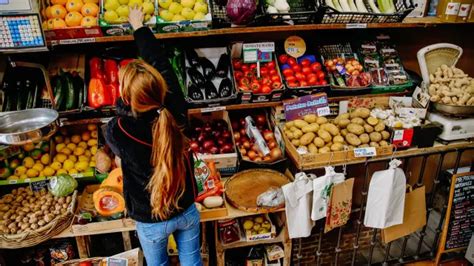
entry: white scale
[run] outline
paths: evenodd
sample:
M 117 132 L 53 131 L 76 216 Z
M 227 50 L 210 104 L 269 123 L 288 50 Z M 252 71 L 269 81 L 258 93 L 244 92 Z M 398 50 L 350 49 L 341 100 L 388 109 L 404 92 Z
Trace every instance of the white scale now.
M 443 125 L 443 132 L 437 137 L 443 140 L 448 141 L 458 140 L 465 139 L 474 138 L 474 118 L 459 118 L 443 115 L 439 113 L 431 113 L 431 111 L 428 115 L 428 120 L 434 122 L 438 122 Z

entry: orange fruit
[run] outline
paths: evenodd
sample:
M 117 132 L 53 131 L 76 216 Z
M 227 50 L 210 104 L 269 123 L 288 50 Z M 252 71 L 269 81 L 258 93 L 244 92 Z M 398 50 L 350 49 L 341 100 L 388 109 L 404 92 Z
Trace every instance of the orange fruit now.
M 84 4 L 87 3 L 93 3 L 98 4 L 99 2 L 99 0 L 83 0 Z
M 66 4 L 66 9 L 70 12 L 71 12 L 75 11 L 80 12 L 83 6 L 83 4 L 82 0 L 68 0 Z
M 51 0 L 51 4 L 54 5 L 58 4 L 61 5 L 65 5 L 67 2 L 67 0 Z
M 52 29 L 53 29 L 54 22 L 53 24 L 54 19 L 49 19 L 47 22 L 47 29 L 51 30 Z
M 97 24 L 97 18 L 90 16 L 87 16 L 83 17 L 81 22 L 81 26 L 85 27 L 89 27 L 96 26 Z
M 83 17 L 80 12 L 74 11 L 67 14 L 65 20 L 66 24 L 70 27 L 80 26 Z
M 87 3 L 85 4 L 84 4 L 81 10 L 82 15 L 85 16 L 91 16 L 96 17 L 99 11 L 99 7 L 97 4 L 93 3 Z
M 59 18 L 55 18 L 53 19 L 52 20 L 52 29 L 58 29 L 65 28 L 67 27 L 66 23 L 63 19 Z
M 51 6 L 48 6 L 44 11 L 44 13 L 45 17 L 49 19 L 52 18 L 52 14 L 51 10 L 52 12 Z
M 43 21 L 42 24 L 43 31 L 44 30 L 48 30 L 49 28 L 48 22 L 47 21 Z
M 61 5 L 57 4 L 58 5 L 53 5 L 51 8 L 51 18 L 59 18 L 63 19 L 66 15 L 67 14 L 67 10 Z

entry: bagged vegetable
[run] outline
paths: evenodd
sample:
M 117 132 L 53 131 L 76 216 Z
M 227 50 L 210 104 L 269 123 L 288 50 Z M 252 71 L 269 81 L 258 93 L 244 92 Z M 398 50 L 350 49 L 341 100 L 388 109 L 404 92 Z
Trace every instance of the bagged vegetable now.
M 195 200 L 197 202 L 202 202 L 206 198 L 210 196 L 220 196 L 224 190 L 223 185 L 221 181 L 220 174 L 217 169 L 214 161 L 208 161 L 206 162 L 200 158 L 196 156 L 194 166 L 194 172 L 198 190 L 198 194 Z
M 282 189 L 277 187 L 270 187 L 268 190 L 261 194 L 257 197 L 257 206 L 270 207 L 277 207 L 283 205 L 285 200 L 284 197 Z
M 55 196 L 59 197 L 63 197 L 69 195 L 74 192 L 74 191 L 77 187 L 78 183 L 77 182 L 74 178 L 69 175 L 65 174 L 61 174 L 57 176 L 52 178 L 51 179 L 49 185 L 49 191 Z
M 226 11 L 227 15 L 233 24 L 240 25 L 245 25 L 249 23 L 254 19 L 256 12 L 256 4 L 255 0 L 230 0 L 227 2 Z

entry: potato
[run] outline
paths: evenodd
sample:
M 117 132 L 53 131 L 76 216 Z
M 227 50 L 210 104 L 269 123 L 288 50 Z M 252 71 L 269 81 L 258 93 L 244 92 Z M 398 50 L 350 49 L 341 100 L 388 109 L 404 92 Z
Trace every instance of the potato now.
M 313 141 L 314 145 L 318 148 L 320 148 L 324 147 L 325 143 L 323 139 L 319 137 L 315 137 Z
M 342 129 L 340 132 L 343 137 L 345 137 L 346 136 L 348 132 L 347 129 Z
M 318 153 L 318 149 L 314 143 L 310 143 L 308 146 L 308 149 L 311 154 L 316 154 Z
M 54 215 L 52 214 L 48 214 L 43 217 L 43 218 L 46 223 L 48 223 L 54 219 Z
M 39 226 L 43 226 L 47 223 L 43 220 L 39 220 L 41 221 L 38 221 L 38 224 Z
M 370 133 L 374 131 L 374 130 L 373 126 L 372 126 L 368 124 L 364 124 L 363 126 L 366 133 Z
M 30 218 L 30 219 L 28 223 L 32 224 L 37 222 L 39 220 L 35 217 L 34 217 Z
M 295 120 L 294 119 L 294 124 L 297 128 L 302 129 L 303 127 L 308 125 L 308 123 L 306 121 L 299 119 Z
M 300 139 L 300 145 L 304 145 L 305 146 L 312 142 L 316 135 L 312 132 L 307 132 L 309 133 L 305 133 Z
M 347 146 L 348 148 L 348 150 L 353 150 L 355 147 L 351 145 Z
M 335 136 L 339 135 L 339 130 L 337 126 L 331 123 L 326 123 L 328 124 L 323 124 L 321 127 L 322 129 L 327 131 L 328 132 L 333 136 Z
M 317 131 L 317 133 L 319 137 L 323 139 L 325 143 L 327 143 L 331 141 L 332 139 L 331 134 L 325 130 L 321 129 Z
M 13 222 L 9 224 L 8 227 L 10 229 L 11 229 L 15 228 L 16 230 L 17 226 L 17 223 L 15 222 Z
M 364 148 L 371 147 L 367 144 L 361 144 L 363 145 L 359 145 L 358 148 Z
M 286 129 L 291 129 L 291 127 L 294 127 L 294 121 L 290 121 L 286 123 L 285 126 Z
M 359 117 L 364 119 L 370 116 L 370 111 L 369 109 L 360 107 L 361 108 L 357 108 L 350 113 L 350 117 L 352 118 Z
M 300 130 L 298 129 L 293 132 L 293 137 L 294 139 L 298 139 L 301 138 L 302 134 L 303 136 L 303 132 Z
M 370 147 L 379 147 L 380 145 L 376 142 L 370 142 L 369 146 L 370 144 Z
M 316 121 L 316 123 L 318 123 L 320 125 L 327 123 L 328 121 L 326 117 L 318 117 Z
M 381 131 L 382 139 L 384 140 L 388 140 L 390 138 L 390 134 L 389 132 L 384 130 L 385 131 Z
M 384 147 L 389 146 L 389 143 L 387 141 L 383 140 L 379 142 L 380 147 Z
M 302 128 L 302 132 L 305 133 L 312 132 L 316 133 L 319 129 L 320 128 L 318 124 L 317 123 L 313 123 L 309 125 Z
M 39 228 L 37 224 L 35 223 L 36 224 L 31 224 L 30 227 L 32 230 L 35 230 Z
M 357 137 L 358 136 L 352 133 L 348 133 L 345 138 L 346 138 L 347 143 L 351 144 L 349 145 L 357 146 L 361 144 L 361 140 Z
M 320 149 L 319 148 L 319 153 L 327 153 L 331 151 L 329 147 L 324 147 Z
M 293 125 L 290 129 L 291 132 L 293 132 L 297 130 L 298 130 L 298 128 L 294 126 Z
M 296 147 L 298 147 L 300 144 L 300 140 L 298 139 L 294 139 L 290 142 Z
M 335 143 L 333 144 L 332 144 L 330 148 L 332 152 L 333 151 L 339 151 L 343 150 L 343 145 L 340 143 Z
M 29 226 L 29 224 L 27 223 L 22 223 L 20 227 L 22 231 L 23 230 L 24 230 L 28 228 Z
M 379 121 L 379 123 L 374 127 L 375 131 L 380 132 L 384 130 L 385 129 L 385 125 L 383 121 Z
M 370 133 L 370 140 L 373 142 L 378 142 L 382 140 L 382 135 L 378 132 L 374 132 Z
M 356 135 L 362 135 L 360 134 L 364 133 L 364 129 L 363 126 L 356 124 L 352 123 L 347 126 L 347 128 L 348 132 L 352 133 Z
M 335 143 L 345 144 L 343 143 L 345 142 L 343 137 L 340 135 L 338 135 L 334 137 L 332 141 Z
M 359 138 L 362 144 L 366 144 L 370 142 L 370 138 L 368 134 L 366 133 L 364 133 L 360 135 Z
M 350 124 L 351 121 L 348 119 L 341 119 L 338 124 L 339 127 L 342 128 L 346 128 L 348 124 Z
M 317 117 L 318 118 L 316 114 L 308 114 L 303 117 L 304 121 L 307 121 L 305 122 L 312 124 L 310 123 L 315 123 L 317 121 Z
M 366 121 L 368 121 L 366 122 L 372 126 L 374 126 L 378 124 L 379 122 L 379 120 L 377 118 L 373 117 L 368 117 Z
M 362 118 L 356 117 L 357 118 L 353 118 L 351 121 L 351 123 L 361 125 L 359 126 L 363 126 L 365 123 L 365 122 Z
M 285 133 L 288 138 L 288 139 L 292 140 L 294 137 L 293 133 L 288 131 Z

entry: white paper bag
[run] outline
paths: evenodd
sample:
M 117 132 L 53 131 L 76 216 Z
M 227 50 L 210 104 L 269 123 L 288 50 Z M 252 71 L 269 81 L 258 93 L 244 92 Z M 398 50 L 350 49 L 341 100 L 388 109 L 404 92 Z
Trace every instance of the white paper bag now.
M 343 182 L 345 178 L 344 174 L 340 173 L 336 173 L 333 167 L 327 166 L 329 167 L 325 167 L 325 175 L 317 178 L 313 179 L 313 203 L 312 205 L 311 220 L 316 221 L 325 217 L 326 217 L 328 201 L 332 184 L 335 184 Z
M 402 163 L 398 160 L 392 160 L 389 164 L 389 169 L 375 172 L 372 176 L 369 187 L 364 223 L 365 227 L 378 228 L 382 229 L 384 228 L 403 223 L 404 206 L 406 187 L 406 178 L 403 170 L 397 167 Z

